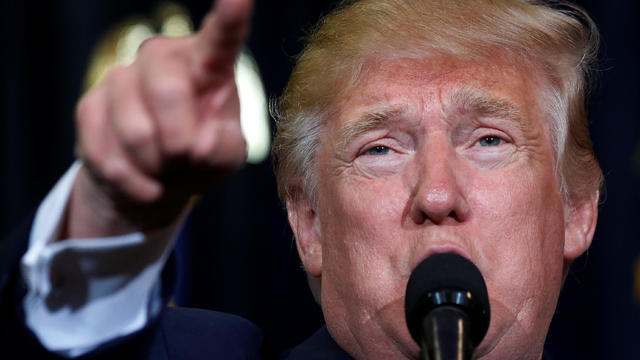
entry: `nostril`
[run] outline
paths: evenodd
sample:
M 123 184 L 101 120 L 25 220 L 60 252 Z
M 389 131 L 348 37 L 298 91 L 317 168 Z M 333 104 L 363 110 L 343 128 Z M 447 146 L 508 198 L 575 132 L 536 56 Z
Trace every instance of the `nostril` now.
M 435 224 L 441 224 L 450 222 L 452 220 L 459 222 L 460 220 L 457 215 L 456 211 L 453 210 L 449 212 L 438 212 L 426 213 L 425 216 L 429 221 Z
M 454 206 L 449 206 L 449 209 L 425 206 L 422 204 L 414 202 L 411 206 L 409 211 L 410 213 L 410 218 L 414 224 L 421 225 L 428 223 L 439 225 L 446 223 L 451 223 L 455 222 L 457 223 L 464 222 L 466 217 L 465 209 Z

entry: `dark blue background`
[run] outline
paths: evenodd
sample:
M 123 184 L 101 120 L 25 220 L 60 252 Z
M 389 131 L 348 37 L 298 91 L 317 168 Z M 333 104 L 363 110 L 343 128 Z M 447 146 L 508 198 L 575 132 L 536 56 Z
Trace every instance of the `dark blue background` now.
M 634 282 L 639 289 L 638 271 L 640 254 L 640 126 L 639 101 L 640 9 L 636 0 L 579 1 L 595 19 L 601 29 L 603 42 L 599 80 L 590 100 L 590 114 L 595 149 L 605 175 L 606 187 L 600 211 L 598 228 L 591 250 L 576 262 L 568 278 L 549 336 L 548 345 L 556 359 L 636 359 L 640 353 L 640 294 L 634 295 Z M 0 233 L 5 233 L 37 204 L 73 160 L 73 106 L 80 94 L 89 54 L 94 44 L 104 31 L 131 14 L 149 14 L 158 1 L 102 0 L 98 1 L 60 0 L 53 2 L 32 1 L 2 1 L 2 56 L 2 104 L 0 160 Z M 277 351 L 301 341 L 323 322 L 321 314 L 309 294 L 283 210 L 275 194 L 275 183 L 269 162 L 258 165 L 248 165 L 220 190 L 207 194 L 191 217 L 180 245 L 182 277 L 176 301 L 181 304 L 221 310 L 243 315 L 263 327 L 272 345 Z M 269 96 L 279 96 L 293 64 L 293 56 L 299 52 L 303 35 L 335 1 L 257 0 L 254 25 L 248 46 L 257 59 Z M 211 5 L 206 0 L 184 0 L 197 22 Z

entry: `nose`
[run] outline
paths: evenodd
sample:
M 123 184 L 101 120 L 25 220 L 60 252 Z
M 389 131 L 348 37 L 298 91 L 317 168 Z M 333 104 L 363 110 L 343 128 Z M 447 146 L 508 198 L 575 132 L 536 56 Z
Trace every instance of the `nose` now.
M 435 224 L 456 223 L 465 221 L 469 214 L 469 207 L 461 187 L 462 175 L 455 154 L 455 150 L 446 145 L 446 141 L 439 141 L 425 147 L 424 156 L 421 156 L 418 162 L 417 181 L 412 193 L 409 209 L 409 217 L 416 224 L 422 224 L 428 221 Z

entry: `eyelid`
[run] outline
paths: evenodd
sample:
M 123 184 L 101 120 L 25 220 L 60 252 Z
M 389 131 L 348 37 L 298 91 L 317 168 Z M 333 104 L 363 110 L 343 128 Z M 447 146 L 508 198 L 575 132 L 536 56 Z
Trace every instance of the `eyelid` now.
M 403 142 L 399 140 L 392 136 L 384 136 L 368 142 L 362 146 L 356 156 L 367 155 L 368 151 L 378 146 L 382 146 L 388 148 L 391 152 L 400 154 L 407 153 L 406 144 L 403 145 Z
M 367 155 L 369 155 L 368 152 L 373 149 L 377 147 L 384 147 L 390 150 L 391 152 L 398 153 L 398 151 L 392 146 L 388 146 L 390 145 L 379 143 L 381 142 L 376 141 L 376 142 L 369 143 L 363 147 L 362 148 L 358 154 L 358 156 Z
M 489 137 L 495 137 L 500 139 L 507 143 L 514 143 L 513 139 L 505 132 L 494 128 L 483 128 L 476 131 L 475 130 L 473 135 L 470 140 L 472 145 L 474 145 L 484 138 Z

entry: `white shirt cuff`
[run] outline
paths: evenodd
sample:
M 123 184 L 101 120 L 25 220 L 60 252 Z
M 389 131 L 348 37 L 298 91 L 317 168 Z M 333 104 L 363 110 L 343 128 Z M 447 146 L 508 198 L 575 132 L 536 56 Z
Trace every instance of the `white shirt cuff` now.
M 32 227 L 29 242 L 29 249 L 22 259 L 23 276 L 28 286 L 28 292 L 23 303 L 27 325 L 46 349 L 66 357 L 80 356 L 106 343 L 131 334 L 143 328 L 163 307 L 160 291 L 160 274 L 172 247 L 173 239 L 178 222 L 159 232 L 144 234 L 139 232 L 121 236 L 97 239 L 70 239 L 56 242 L 74 181 L 82 163 L 77 160 L 47 196 L 38 209 Z

